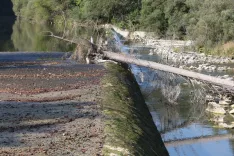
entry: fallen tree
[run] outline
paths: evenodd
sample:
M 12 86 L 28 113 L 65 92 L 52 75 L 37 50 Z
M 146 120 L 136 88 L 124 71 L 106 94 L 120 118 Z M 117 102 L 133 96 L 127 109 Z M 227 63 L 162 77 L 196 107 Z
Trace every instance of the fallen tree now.
M 48 36 L 49 36 L 69 42 L 77 45 L 77 47 L 74 54 L 77 58 L 78 56 L 78 60 L 86 60 L 86 63 L 95 62 L 98 60 L 103 59 L 107 59 L 125 63 L 134 64 L 140 66 L 147 67 L 153 69 L 171 73 L 183 76 L 184 77 L 190 78 L 205 82 L 209 84 L 220 86 L 231 92 L 234 92 L 234 81 L 227 80 L 195 72 L 170 66 L 150 61 L 138 59 L 122 53 L 121 52 L 117 53 L 116 52 L 106 51 L 102 49 L 101 45 L 98 46 L 91 41 L 84 39 L 80 38 L 75 40 L 74 39 L 70 40 L 63 37 L 58 36 L 54 35 L 51 31 Z M 84 49 L 85 46 L 85 51 Z
M 216 85 L 221 86 L 231 91 L 234 91 L 234 82 L 228 80 L 222 79 L 215 77 L 190 71 L 183 69 L 178 68 L 165 65 L 150 61 L 143 60 L 131 57 L 132 56 L 116 53 L 108 51 L 103 51 L 104 57 L 117 61 L 133 64 L 137 65 L 154 69 L 158 70 L 172 73 L 186 77 L 195 79 Z

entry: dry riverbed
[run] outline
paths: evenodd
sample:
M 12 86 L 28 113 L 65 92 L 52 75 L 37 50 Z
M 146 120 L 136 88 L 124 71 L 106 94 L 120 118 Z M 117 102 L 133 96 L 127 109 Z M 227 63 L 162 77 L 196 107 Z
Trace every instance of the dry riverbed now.
M 62 65 L 60 61 L 30 61 L 26 63 L 19 62 L 15 63 L 1 63 L 0 68 L 0 156 L 20 155 L 24 156 L 31 155 L 73 155 L 101 155 L 101 151 L 103 144 L 103 128 L 102 117 L 98 103 L 100 98 L 100 80 L 105 73 L 104 67 L 96 65 L 75 65 L 67 63 Z

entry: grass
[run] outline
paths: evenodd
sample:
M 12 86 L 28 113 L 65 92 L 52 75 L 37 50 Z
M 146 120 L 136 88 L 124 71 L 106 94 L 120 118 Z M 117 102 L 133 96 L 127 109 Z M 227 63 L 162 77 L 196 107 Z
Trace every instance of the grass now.
M 214 47 L 208 48 L 210 47 L 197 47 L 189 46 L 179 47 L 175 47 L 174 46 L 173 51 L 177 53 L 191 51 L 195 51 L 199 53 L 205 53 L 207 55 L 219 56 L 226 57 L 234 58 L 234 41 L 229 41 L 231 42 L 228 42 L 224 44 L 218 45 Z
M 228 43 L 218 45 L 212 48 L 205 48 L 207 47 L 198 48 L 197 52 L 198 51 L 204 53 L 208 55 L 212 55 L 217 56 L 227 57 L 234 58 L 234 41 L 229 41 L 231 42 L 226 42 Z
M 217 46 L 214 50 L 213 53 L 221 56 L 234 57 L 234 41 L 229 41 L 231 42 L 228 42 L 222 45 Z

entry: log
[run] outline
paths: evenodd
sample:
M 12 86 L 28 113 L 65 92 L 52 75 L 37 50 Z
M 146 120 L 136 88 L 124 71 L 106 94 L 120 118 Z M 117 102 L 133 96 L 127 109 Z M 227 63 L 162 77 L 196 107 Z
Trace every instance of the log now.
M 203 74 L 198 73 L 196 72 L 190 71 L 183 69 L 178 68 L 165 65 L 150 61 L 142 60 L 135 58 L 132 57 L 128 55 L 121 54 L 108 51 L 103 51 L 104 57 L 106 57 L 112 60 L 133 64 L 146 67 L 153 69 L 159 70 L 161 71 L 168 72 L 191 78 L 217 85 L 217 86 L 221 86 L 231 91 L 234 91 L 234 81 L 227 80 Z

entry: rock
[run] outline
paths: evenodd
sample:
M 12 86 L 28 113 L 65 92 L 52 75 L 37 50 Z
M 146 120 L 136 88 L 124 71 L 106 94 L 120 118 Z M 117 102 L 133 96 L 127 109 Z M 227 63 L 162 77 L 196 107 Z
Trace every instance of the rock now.
M 234 128 L 234 124 L 229 124 L 223 123 L 219 123 L 219 126 L 224 128 L 233 129 Z
M 227 69 L 227 67 L 223 66 L 225 67 L 218 67 L 217 70 L 220 71 L 226 71 Z
M 230 105 L 231 103 L 231 101 L 229 100 L 223 100 L 219 101 L 219 104 L 222 105 Z
M 198 67 L 197 69 L 198 71 L 202 71 L 203 70 L 202 67 Z
M 211 95 L 206 95 L 205 99 L 208 101 L 214 100 L 214 97 Z
M 221 114 L 226 114 L 226 111 L 223 109 L 225 108 L 223 108 L 218 104 L 214 102 L 209 102 L 208 105 L 207 109 L 205 110 L 212 113 Z
M 189 69 L 196 69 L 196 67 L 192 66 L 190 66 Z
M 142 31 L 136 31 L 132 33 L 132 37 L 134 38 L 138 37 L 139 38 L 145 38 L 146 36 L 146 32 Z
M 209 120 L 217 123 L 223 123 L 224 121 L 224 119 L 225 115 L 218 115 L 216 116 L 217 115 L 214 116 Z
M 153 55 L 153 54 L 152 50 L 148 55 Z
M 210 66 L 210 70 L 214 71 L 215 69 L 216 71 L 216 66 L 212 65 Z
M 234 114 L 234 109 L 230 110 L 232 111 L 229 111 L 230 114 Z
M 225 79 L 229 78 L 229 75 L 228 75 L 221 76 Z

